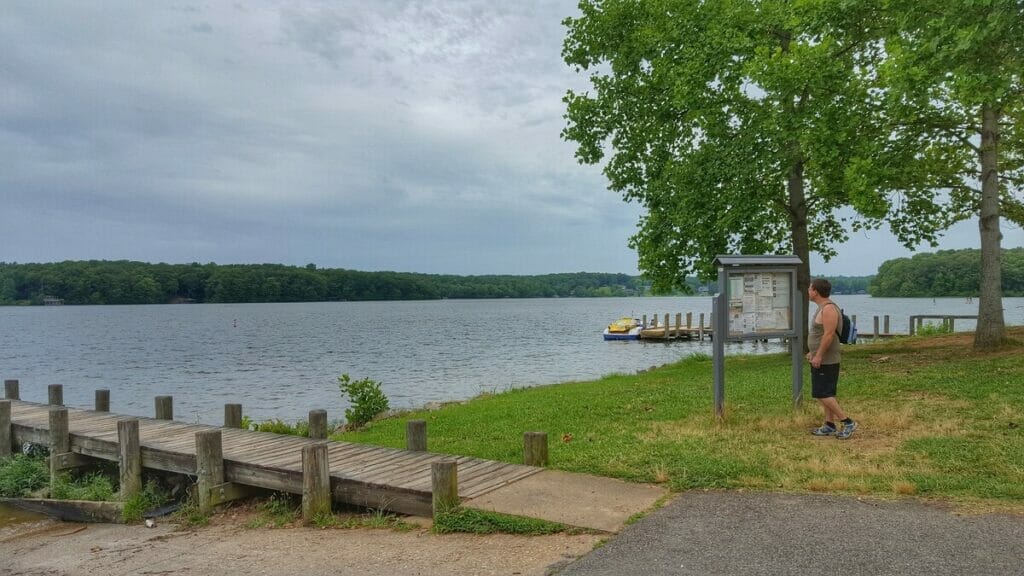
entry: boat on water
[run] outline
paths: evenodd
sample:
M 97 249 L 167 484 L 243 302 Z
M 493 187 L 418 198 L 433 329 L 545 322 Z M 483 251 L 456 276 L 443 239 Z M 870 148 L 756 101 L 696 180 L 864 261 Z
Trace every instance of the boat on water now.
M 623 317 L 611 323 L 603 332 L 603 336 L 604 340 L 638 340 L 643 327 L 639 319 L 628 317 Z

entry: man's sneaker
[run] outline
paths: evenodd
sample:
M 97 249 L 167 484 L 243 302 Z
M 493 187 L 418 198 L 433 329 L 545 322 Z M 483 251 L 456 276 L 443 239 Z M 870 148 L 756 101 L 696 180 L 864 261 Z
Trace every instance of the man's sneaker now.
M 853 433 L 857 427 L 857 423 L 851 420 L 849 423 L 845 423 L 840 431 L 836 434 L 837 438 L 842 439 L 848 439 Z
M 820 427 L 812 430 L 810 434 L 817 436 L 829 436 L 837 434 L 837 430 L 835 427 L 828 425 L 823 425 Z

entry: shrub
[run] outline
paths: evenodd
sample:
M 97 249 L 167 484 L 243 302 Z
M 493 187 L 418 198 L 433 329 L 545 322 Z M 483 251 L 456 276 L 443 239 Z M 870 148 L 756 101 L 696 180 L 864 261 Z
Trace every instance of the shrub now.
M 17 498 L 27 497 L 33 492 L 46 486 L 49 481 L 49 470 L 46 458 L 20 454 L 16 454 L 10 458 L 0 462 L 0 497 Z
M 77 477 L 64 475 L 58 476 L 50 487 L 50 498 L 65 500 L 112 501 L 115 495 L 114 483 L 104 473 L 88 473 Z
M 255 431 L 268 432 L 279 434 L 291 435 L 309 437 L 309 426 L 307 421 L 300 420 L 293 425 L 279 419 L 275 419 L 257 423 L 250 423 L 248 429 Z
M 341 392 L 343 397 L 348 396 L 351 407 L 345 410 L 345 417 L 350 427 L 359 428 L 370 422 L 373 418 L 389 409 L 389 402 L 379 383 L 368 378 L 353 381 L 348 374 L 343 374 L 338 379 Z

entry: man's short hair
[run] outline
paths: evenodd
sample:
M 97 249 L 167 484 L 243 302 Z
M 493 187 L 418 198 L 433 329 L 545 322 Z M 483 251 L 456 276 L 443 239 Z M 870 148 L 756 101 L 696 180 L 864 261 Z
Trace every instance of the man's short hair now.
M 817 278 L 811 281 L 811 285 L 819 295 L 828 298 L 830 295 L 832 287 L 830 282 L 826 279 L 822 278 Z

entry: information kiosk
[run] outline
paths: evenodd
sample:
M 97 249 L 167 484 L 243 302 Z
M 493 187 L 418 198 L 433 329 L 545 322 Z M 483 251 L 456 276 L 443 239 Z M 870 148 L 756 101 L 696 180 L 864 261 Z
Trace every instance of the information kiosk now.
M 718 255 L 714 262 L 718 269 L 718 293 L 713 300 L 713 345 L 715 413 L 718 418 L 723 417 L 725 397 L 725 342 L 730 341 L 743 341 L 776 338 L 789 340 L 792 359 L 792 390 L 794 406 L 799 406 L 802 397 L 803 365 L 803 309 L 797 284 L 797 267 L 802 263 L 798 257 L 790 255 Z

